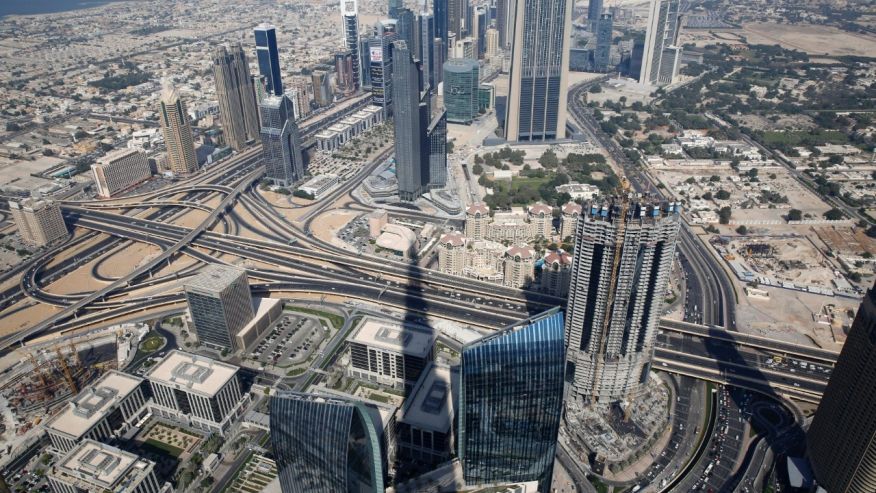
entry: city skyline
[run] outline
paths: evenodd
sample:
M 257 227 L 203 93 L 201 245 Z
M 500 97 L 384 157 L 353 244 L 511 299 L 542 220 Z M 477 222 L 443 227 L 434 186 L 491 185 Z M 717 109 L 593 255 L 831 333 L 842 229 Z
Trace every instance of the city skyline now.
M 399 0 L 289 1 L 269 9 L 257 0 L 193 2 L 172 8 L 147 0 L 81 5 L 57 13 L 0 17 L 0 170 L 0 343 L 0 489 L 60 492 L 133 489 L 135 493 L 353 491 L 655 491 L 871 491 L 872 318 L 876 304 L 876 197 L 871 176 L 876 130 L 867 106 L 876 89 L 875 37 L 866 30 L 866 7 L 853 3 L 812 11 L 787 0 L 766 7 L 755 0 L 711 3 L 656 0 L 638 4 L 544 0 L 442 0 L 417 5 Z

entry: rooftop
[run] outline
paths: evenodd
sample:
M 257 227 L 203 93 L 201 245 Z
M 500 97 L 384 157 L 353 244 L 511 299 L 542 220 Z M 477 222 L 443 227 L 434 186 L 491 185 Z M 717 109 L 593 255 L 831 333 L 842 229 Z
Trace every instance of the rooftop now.
M 535 257 L 535 250 L 528 246 L 523 245 L 523 246 L 510 246 L 506 252 L 508 256 L 512 257 L 516 257 L 518 256 L 522 259 L 527 259 Z
M 237 373 L 238 367 L 224 363 L 202 356 L 175 350 L 169 353 L 159 362 L 152 369 L 146 376 L 149 380 L 189 392 L 211 397 L 215 396 Z
M 53 471 L 53 476 L 59 476 L 68 481 L 72 480 L 78 486 L 85 486 L 84 491 L 125 491 L 125 485 L 121 484 L 129 475 L 136 475 L 147 469 L 152 463 L 133 454 L 89 439 L 81 442 L 66 456 L 59 463 Z
M 217 264 L 209 264 L 197 275 L 186 281 L 185 286 L 186 289 L 193 288 L 212 293 L 217 293 L 222 291 L 228 286 L 235 282 L 239 278 L 246 275 L 245 271 L 235 267 Z
M 477 203 L 470 204 L 466 210 L 466 214 L 473 214 L 477 213 L 484 214 L 489 214 L 489 207 L 483 202 L 479 202 Z
M 136 149 L 130 149 L 126 148 L 112 151 L 99 159 L 96 165 L 103 166 L 113 162 L 129 156 L 133 154 L 138 154 L 140 151 Z
M 460 232 L 456 231 L 442 235 L 439 243 L 452 246 L 460 246 L 464 245 L 465 241 L 464 235 Z
M 370 317 L 366 317 L 350 341 L 360 343 L 368 346 L 425 358 L 432 350 L 437 335 L 430 329 L 390 320 L 383 320 Z
M 50 429 L 78 438 L 84 435 L 96 424 L 137 388 L 144 379 L 114 370 L 110 370 L 94 383 L 80 392 L 61 413 L 56 416 L 45 426 Z
M 422 373 L 415 387 L 411 398 L 407 399 L 400 416 L 400 421 L 416 427 L 420 429 L 445 433 L 450 429 L 453 415 L 452 376 L 451 367 L 430 363 Z

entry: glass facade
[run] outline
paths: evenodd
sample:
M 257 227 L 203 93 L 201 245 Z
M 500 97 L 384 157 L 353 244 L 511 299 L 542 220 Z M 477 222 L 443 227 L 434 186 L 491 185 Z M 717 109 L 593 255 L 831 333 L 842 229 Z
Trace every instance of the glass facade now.
M 266 84 L 266 89 L 271 93 L 278 96 L 284 94 L 280 71 L 278 51 L 275 27 L 262 25 L 255 28 L 255 36 L 257 57 L 260 74 L 265 78 Z
M 479 65 L 476 60 L 468 59 L 450 59 L 444 65 L 444 102 L 447 113 L 447 122 L 469 124 L 477 117 L 478 113 Z
M 287 95 L 266 97 L 259 105 L 261 117 L 261 136 L 265 166 L 266 177 L 279 185 L 288 186 L 304 177 L 305 171 L 304 161 L 299 138 L 298 128 L 294 118 L 293 104 Z
M 345 400 L 295 392 L 280 392 L 270 397 L 270 434 L 282 491 L 288 493 L 333 492 L 363 493 L 384 491 L 383 470 L 380 445 L 374 425 L 366 408 L 361 404 Z
M 463 466 L 464 479 L 468 485 L 539 481 L 539 491 L 549 491 L 563 403 L 563 386 L 565 362 L 563 332 L 564 320 L 562 311 L 554 309 L 466 345 L 462 350 L 458 416 L 458 456 Z

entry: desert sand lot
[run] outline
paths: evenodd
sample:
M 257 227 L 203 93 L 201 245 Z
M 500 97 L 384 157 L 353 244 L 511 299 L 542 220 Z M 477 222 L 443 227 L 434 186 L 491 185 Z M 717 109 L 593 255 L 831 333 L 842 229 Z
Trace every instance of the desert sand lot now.
M 0 336 L 4 336 L 32 326 L 49 317 L 61 309 L 51 305 L 36 303 L 31 299 L 26 299 L 7 308 L 0 313 Z
M 807 24 L 788 25 L 784 24 L 760 23 L 753 23 L 743 25 L 742 33 L 750 44 L 778 44 L 787 48 L 797 49 L 813 55 L 851 56 L 872 56 L 876 51 L 876 37 L 847 32 L 833 27 Z

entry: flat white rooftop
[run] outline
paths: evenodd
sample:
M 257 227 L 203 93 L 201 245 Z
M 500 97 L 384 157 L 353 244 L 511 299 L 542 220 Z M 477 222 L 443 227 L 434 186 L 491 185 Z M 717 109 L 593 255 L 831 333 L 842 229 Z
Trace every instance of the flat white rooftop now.
M 236 267 L 217 264 L 211 264 L 207 266 L 195 276 L 188 280 L 185 284 L 186 289 L 192 288 L 209 293 L 220 293 L 228 286 L 235 282 L 239 278 L 246 275 L 244 270 Z
M 452 381 L 452 373 L 450 367 L 431 363 L 422 374 L 414 391 L 413 396 L 406 401 L 406 405 L 402 409 L 400 421 L 420 429 L 447 433 L 451 426 L 451 421 L 453 414 Z
M 95 491 L 91 488 L 98 487 L 107 491 L 119 491 L 116 487 L 131 471 L 132 467 L 139 466 L 135 473 L 147 467 L 151 463 L 133 454 L 108 445 L 91 440 L 84 440 L 75 447 L 58 465 L 54 475 L 69 480 L 80 480 L 91 485 L 90 491 Z
M 114 370 L 110 370 L 102 376 L 96 382 L 82 390 L 65 408 L 46 425 L 47 429 L 54 430 L 78 438 L 86 433 L 138 387 L 143 380 L 142 378 L 127 374 Z
M 436 337 L 435 332 L 430 329 L 406 324 L 396 321 L 377 319 L 370 317 L 366 317 L 354 335 L 350 340 L 371 347 L 379 348 L 394 352 L 413 356 L 424 357 L 431 353 Z
M 209 398 L 215 396 L 235 375 L 239 368 L 235 366 L 217 361 L 206 357 L 176 350 L 172 350 L 145 376 L 151 381 L 165 385 L 188 392 L 199 394 Z

